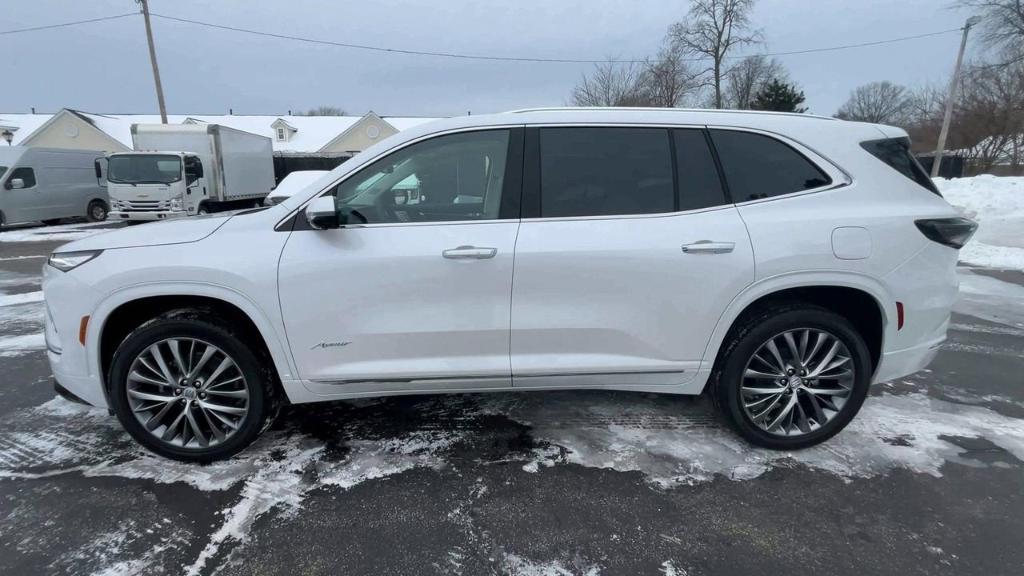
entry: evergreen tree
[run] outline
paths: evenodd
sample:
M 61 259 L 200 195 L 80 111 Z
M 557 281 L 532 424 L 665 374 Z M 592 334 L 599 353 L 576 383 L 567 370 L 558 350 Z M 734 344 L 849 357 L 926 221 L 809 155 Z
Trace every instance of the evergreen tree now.
M 803 113 L 807 111 L 806 107 L 801 106 L 805 100 L 804 93 L 796 85 L 781 81 L 776 78 L 764 86 L 755 96 L 751 103 L 751 109 L 756 110 Z

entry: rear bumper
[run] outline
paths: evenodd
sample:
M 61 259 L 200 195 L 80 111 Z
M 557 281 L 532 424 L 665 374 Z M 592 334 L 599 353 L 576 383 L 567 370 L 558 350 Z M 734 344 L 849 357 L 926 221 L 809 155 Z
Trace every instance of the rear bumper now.
M 188 215 L 185 211 L 111 211 L 108 215 L 108 220 L 145 221 L 153 221 L 171 219 L 185 217 Z
M 874 379 L 875 383 L 889 381 L 915 373 L 927 367 L 937 355 L 946 339 L 944 329 L 942 336 L 907 349 L 884 353 L 882 357 Z

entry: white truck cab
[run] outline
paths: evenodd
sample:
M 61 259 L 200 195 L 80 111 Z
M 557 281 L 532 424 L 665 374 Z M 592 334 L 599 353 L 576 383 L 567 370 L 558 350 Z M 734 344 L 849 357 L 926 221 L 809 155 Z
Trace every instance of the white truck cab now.
M 213 124 L 162 125 L 158 124 L 134 124 L 132 128 L 133 151 L 108 154 L 107 178 L 113 219 L 132 222 L 160 220 L 258 206 L 274 187 L 274 176 L 272 144 L 269 138 Z
M 208 198 L 208 188 L 204 174 L 203 163 L 197 155 L 186 152 L 134 152 L 118 153 L 108 156 L 107 178 L 112 210 L 110 216 L 114 219 L 145 221 L 165 219 L 197 214 L 206 205 L 202 202 Z

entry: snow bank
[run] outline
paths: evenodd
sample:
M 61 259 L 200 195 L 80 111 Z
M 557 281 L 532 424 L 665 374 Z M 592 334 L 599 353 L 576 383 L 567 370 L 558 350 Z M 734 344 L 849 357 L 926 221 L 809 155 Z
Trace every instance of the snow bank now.
M 946 199 L 980 224 L 979 229 L 975 236 L 961 252 L 961 260 L 974 265 L 997 268 L 1024 270 L 1024 177 L 1000 177 L 988 175 L 967 178 L 949 179 L 938 178 L 934 181 Z
M 96 223 L 78 223 L 74 224 L 10 229 L 0 232 L 0 242 L 31 242 L 54 241 L 72 241 L 96 234 L 108 232 L 112 229 L 111 222 L 98 222 Z

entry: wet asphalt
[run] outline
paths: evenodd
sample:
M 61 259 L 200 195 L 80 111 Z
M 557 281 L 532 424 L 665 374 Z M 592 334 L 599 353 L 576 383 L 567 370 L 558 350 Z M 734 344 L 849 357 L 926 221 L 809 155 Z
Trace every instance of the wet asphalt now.
M 837 472 L 780 455 L 757 474 L 725 473 L 714 452 L 631 467 L 629 463 L 654 450 L 647 430 L 697 442 L 723 442 L 730 458 L 763 463 L 760 453 L 730 440 L 703 399 L 604 392 L 583 392 L 406 397 L 288 408 L 271 431 L 233 464 L 205 468 L 167 462 L 141 452 L 105 412 L 83 410 L 54 398 L 44 350 L 24 350 L 0 356 L 0 574 L 602 574 L 966 574 L 1007 575 L 1024 572 L 1024 465 L 1007 447 L 1024 445 L 1024 327 L 956 314 L 948 345 L 925 373 L 875 388 L 867 405 L 908 397 L 1000 423 L 988 437 L 974 430 L 910 433 L 862 444 L 836 444 L 837 461 L 855 464 L 885 451 L 888 464 L 869 473 Z M 41 265 L 56 242 L 0 243 L 0 292 L 8 295 L 38 291 Z M 0 328 L 0 338 L 40 332 L 37 320 L 8 315 Z M 924 471 L 915 458 L 938 445 L 942 457 L 934 471 Z M 1024 288 L 1022 272 L 973 271 Z M 590 457 L 579 448 L 586 445 L 613 456 Z M 669 481 L 656 480 L 664 465 L 674 471 Z M 591 439 L 577 444 L 554 441 L 552 437 Z

